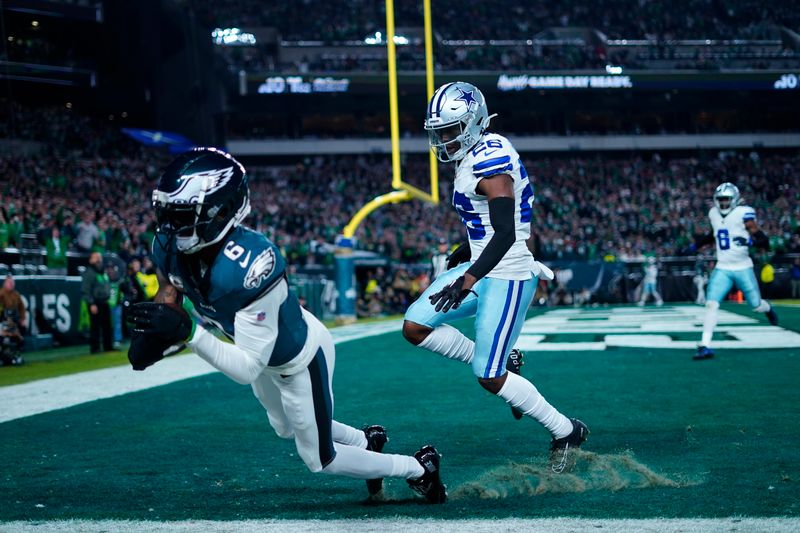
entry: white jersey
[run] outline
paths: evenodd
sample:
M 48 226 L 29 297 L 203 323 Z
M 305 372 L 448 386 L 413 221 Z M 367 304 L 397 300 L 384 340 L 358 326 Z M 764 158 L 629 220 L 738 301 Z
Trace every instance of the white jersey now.
M 653 284 L 657 282 L 658 272 L 658 266 L 654 264 L 649 264 L 644 267 L 644 277 L 643 281 L 646 283 L 651 283 Z
M 511 144 L 504 136 L 488 133 L 482 136 L 480 140 L 457 165 L 454 185 L 453 204 L 467 229 L 471 252 L 472 262 L 476 260 L 494 235 L 494 230 L 490 221 L 487 197 L 476 192 L 476 187 L 481 179 L 500 174 L 508 174 L 513 180 L 515 211 L 516 239 L 513 245 L 493 270 L 488 273 L 487 277 L 512 280 L 524 280 L 532 278 L 532 270 L 536 269 L 535 262 L 526 244 L 529 237 L 532 217 L 533 190 L 519 155 Z
M 716 245 L 717 264 L 716 268 L 724 270 L 740 270 L 753 268 L 753 262 L 749 255 L 749 244 L 751 240 L 751 236 L 745 225 L 746 221 L 755 220 L 755 210 L 748 206 L 737 206 L 726 215 L 722 215 L 717 207 L 712 207 L 709 212 L 709 217 L 712 227 Z M 743 239 L 744 244 L 740 244 L 735 241 Z

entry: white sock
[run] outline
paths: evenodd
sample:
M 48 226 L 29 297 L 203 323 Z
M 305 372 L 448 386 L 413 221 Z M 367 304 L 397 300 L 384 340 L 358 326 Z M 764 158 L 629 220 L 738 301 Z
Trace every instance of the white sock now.
M 382 454 L 351 446 L 334 443 L 336 454 L 335 458 L 322 471 L 326 473 L 341 475 L 362 479 L 372 479 L 388 477 L 419 478 L 424 474 L 424 469 L 414 457 L 394 454 Z
M 334 442 L 356 447 L 366 449 L 367 445 L 367 440 L 363 431 L 338 422 L 334 420 L 332 423 L 332 438 Z
M 717 323 L 718 315 L 719 303 L 715 301 L 708 301 L 706 304 L 706 311 L 703 323 L 703 330 L 701 342 L 701 346 L 710 347 L 714 329 Z
M 451 326 L 444 324 L 435 328 L 418 346 L 440 354 L 452 359 L 459 360 L 470 365 L 474 355 L 475 346 L 474 342 L 465 336 L 459 331 Z
M 753 307 L 754 312 L 766 313 L 770 311 L 771 310 L 771 306 L 768 301 L 762 299 L 758 306 L 757 305 L 754 309 Z
M 505 383 L 497 395 L 527 416 L 532 417 L 544 426 L 556 439 L 565 437 L 571 433 L 573 428 L 571 421 L 546 401 L 533 384 L 521 376 L 508 372 Z

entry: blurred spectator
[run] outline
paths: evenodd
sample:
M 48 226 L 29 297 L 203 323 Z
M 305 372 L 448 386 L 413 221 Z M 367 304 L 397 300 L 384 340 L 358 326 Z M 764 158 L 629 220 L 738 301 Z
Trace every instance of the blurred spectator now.
M 139 274 L 141 271 L 141 261 L 135 257 L 127 265 L 127 277 L 126 282 L 122 286 L 122 290 L 125 300 L 131 304 L 142 302 L 146 300 L 145 290 L 139 279 Z
M 119 266 L 110 261 L 105 270 L 109 280 L 109 293 L 108 304 L 110 312 L 112 331 L 112 347 L 115 351 L 121 348 L 122 334 L 122 320 L 123 298 L 121 286 L 125 280 Z
M 89 252 L 93 251 L 95 247 L 95 243 L 101 236 L 100 230 L 94 222 L 94 214 L 88 210 L 85 210 L 82 215 L 81 220 L 77 225 L 77 235 L 75 243 L 79 251 L 84 252 Z
M 15 289 L 15 283 L 13 278 L 10 274 L 5 277 L 3 285 L 0 289 L 0 366 L 11 365 L 20 365 L 24 363 L 21 353 L 24 341 L 23 333 L 27 324 L 27 318 L 25 305 L 21 296 Z
M 23 331 L 27 328 L 27 317 L 25 304 L 20 294 L 15 288 L 15 281 L 12 275 L 8 273 L 4 280 L 2 288 L 0 288 L 0 310 L 5 311 L 9 310 L 15 312 L 16 316 L 15 320 Z
M 53 226 L 44 243 L 46 252 L 46 263 L 49 274 L 58 275 L 66 275 L 68 263 L 67 258 L 67 253 L 70 241 L 67 236 L 62 235 L 58 226 Z
M 144 294 L 144 298 L 146 301 L 150 301 L 154 299 L 159 287 L 155 266 L 149 257 L 145 257 L 142 264 L 142 270 L 138 271 L 135 275 L 138 284 L 142 287 Z
M 9 247 L 10 237 L 10 229 L 4 208 L 0 205 L 0 250 Z
M 16 366 L 24 364 L 24 360 L 21 354 L 24 344 L 24 338 L 21 332 L 18 322 L 18 316 L 16 310 L 9 309 L 4 311 L 0 311 L 0 366 Z
M 443 39 L 528 39 L 547 28 L 572 27 L 587 27 L 596 28 L 612 38 L 673 40 L 679 38 L 725 39 L 746 38 L 757 39 L 772 35 L 771 26 L 778 24 L 793 28 L 800 28 L 800 15 L 792 2 L 755 2 L 751 0 L 729 0 L 725 2 L 712 2 L 708 0 L 682 0 L 671 2 L 616 0 L 571 0 L 554 3 L 543 0 L 505 0 L 489 3 L 479 0 L 437 0 L 433 7 L 434 30 Z M 366 36 L 383 30 L 385 15 L 383 2 L 306 0 L 302 2 L 265 3 L 257 0 L 191 0 L 200 21 L 211 27 L 243 27 L 274 26 L 277 19 L 281 21 L 281 37 L 288 41 L 309 40 L 328 42 L 351 40 L 363 41 Z M 423 27 L 422 3 L 395 3 L 395 18 L 406 26 Z
M 111 290 L 109 277 L 104 269 L 103 256 L 98 252 L 92 252 L 89 259 L 89 266 L 82 275 L 82 296 L 88 307 L 90 315 L 90 353 L 94 354 L 100 352 L 100 341 L 102 336 L 102 346 L 104 352 L 113 350 L 112 335 L 112 327 L 109 301 Z
M 800 298 L 800 257 L 796 257 L 792 265 L 790 274 L 792 294 L 792 298 L 796 299 Z
M 431 258 L 431 264 L 432 266 L 430 279 L 434 280 L 447 269 L 448 249 L 448 242 L 445 238 L 440 238 L 437 248 Z

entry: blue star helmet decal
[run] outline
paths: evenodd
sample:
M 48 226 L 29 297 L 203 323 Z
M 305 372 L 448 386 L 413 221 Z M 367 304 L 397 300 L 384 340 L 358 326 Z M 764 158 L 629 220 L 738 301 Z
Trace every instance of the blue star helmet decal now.
M 471 111 L 472 104 L 477 104 L 477 100 L 473 97 L 474 91 L 465 91 L 458 87 L 459 92 L 461 93 L 459 97 L 455 98 L 455 100 L 462 101 L 467 104 L 467 111 Z

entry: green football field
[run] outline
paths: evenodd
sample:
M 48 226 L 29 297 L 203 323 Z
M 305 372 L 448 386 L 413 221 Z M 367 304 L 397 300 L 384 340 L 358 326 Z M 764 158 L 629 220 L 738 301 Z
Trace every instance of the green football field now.
M 800 513 L 800 392 L 800 307 L 780 306 L 781 328 L 774 328 L 739 305 L 725 305 L 719 322 L 717 358 L 696 363 L 690 359 L 698 336 L 702 308 L 689 305 L 642 309 L 634 307 L 532 311 L 519 342 L 527 354 L 523 372 L 562 413 L 583 419 L 592 431 L 573 474 L 549 475 L 544 467 L 549 441 L 546 431 L 530 419 L 515 421 L 505 403 L 480 388 L 468 367 L 407 344 L 398 331 L 338 344 L 334 386 L 336 419 L 355 426 L 377 423 L 386 425 L 391 439 L 385 451 L 409 453 L 430 442 L 442 452 L 442 473 L 451 497 L 445 506 L 422 505 L 401 479 L 387 479 L 384 502 L 367 502 L 363 481 L 308 473 L 290 441 L 277 439 L 251 390 L 214 373 L 106 399 L 0 423 L 0 521 L 74 519 L 195 520 L 403 518 L 468 519 L 541 517 L 638 518 L 798 517 Z M 471 323 L 456 324 L 471 336 Z

